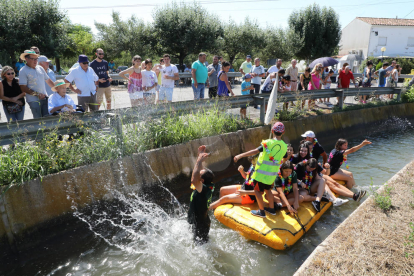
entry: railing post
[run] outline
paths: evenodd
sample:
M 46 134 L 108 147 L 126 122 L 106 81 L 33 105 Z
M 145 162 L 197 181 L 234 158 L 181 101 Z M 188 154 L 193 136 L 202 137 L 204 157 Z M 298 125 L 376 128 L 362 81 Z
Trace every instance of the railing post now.
M 260 106 L 260 119 L 261 123 L 264 123 L 265 119 L 266 112 L 265 108 L 266 104 L 266 100 L 265 98 L 261 98 L 262 104 Z
M 402 89 L 400 88 L 394 88 L 394 94 L 397 94 L 397 101 L 401 101 L 401 95 Z
M 338 101 L 340 109 L 343 109 L 344 103 L 344 90 L 340 89 L 341 90 L 336 90 L 337 97 L 339 97 L 339 103 Z

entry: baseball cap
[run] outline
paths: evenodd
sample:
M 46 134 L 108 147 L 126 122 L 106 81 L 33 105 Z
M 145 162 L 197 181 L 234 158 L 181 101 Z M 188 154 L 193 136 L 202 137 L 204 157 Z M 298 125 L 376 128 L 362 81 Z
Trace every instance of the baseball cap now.
M 249 73 L 247 74 L 245 74 L 245 79 L 251 79 L 252 77 Z
M 88 62 L 89 61 L 87 56 L 82 54 L 83 55 L 79 55 L 78 60 L 79 63 Z
M 273 132 L 282 133 L 285 131 L 285 128 L 283 123 L 281 122 L 277 122 L 273 125 L 272 130 Z
M 246 58 L 251 58 L 251 55 L 247 55 Z
M 38 57 L 38 62 L 51 62 L 51 60 L 49 60 L 46 56 L 42 55 Z
M 315 138 L 315 134 L 314 132 L 309 130 L 310 131 L 306 131 L 304 134 L 300 135 L 305 138 L 307 137 L 314 138 Z

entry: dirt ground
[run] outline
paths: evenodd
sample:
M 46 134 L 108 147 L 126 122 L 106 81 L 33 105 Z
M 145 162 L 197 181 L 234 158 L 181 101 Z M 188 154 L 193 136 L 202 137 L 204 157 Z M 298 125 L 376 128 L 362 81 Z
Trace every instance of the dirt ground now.
M 398 173 L 398 177 L 387 184 L 392 188 L 390 194 L 392 206 L 389 211 L 384 211 L 376 205 L 372 196 L 346 221 L 340 226 L 336 232 L 325 241 L 324 250 L 316 255 L 304 271 L 297 274 L 302 275 L 414 275 L 414 161 Z

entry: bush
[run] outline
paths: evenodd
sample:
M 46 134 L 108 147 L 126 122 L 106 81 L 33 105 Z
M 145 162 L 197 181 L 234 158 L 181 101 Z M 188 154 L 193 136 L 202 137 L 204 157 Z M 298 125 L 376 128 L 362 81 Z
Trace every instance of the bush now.
M 379 193 L 376 191 L 373 192 L 374 201 L 376 205 L 382 209 L 383 211 L 387 211 L 391 209 L 392 205 L 390 194 L 393 189 L 394 188 L 390 187 L 386 184 L 384 186 L 384 190 L 380 193 Z M 373 191 L 373 187 L 371 182 L 371 191 Z
M 411 86 L 406 92 L 402 94 L 402 102 L 407 103 L 413 103 L 414 101 L 414 86 Z

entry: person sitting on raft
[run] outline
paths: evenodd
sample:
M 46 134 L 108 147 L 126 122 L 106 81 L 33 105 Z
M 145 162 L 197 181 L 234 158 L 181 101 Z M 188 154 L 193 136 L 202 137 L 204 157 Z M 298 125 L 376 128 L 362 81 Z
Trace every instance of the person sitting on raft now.
M 310 158 L 309 149 L 307 145 L 303 144 L 302 143 L 299 147 L 298 152 L 297 154 L 293 155 L 293 157 L 291 160 L 291 162 L 295 165 L 304 160 L 309 160 Z
M 294 169 L 292 162 L 286 161 L 280 166 L 280 170 L 277 177 L 276 177 L 274 189 L 276 190 L 273 192 L 276 210 L 282 207 L 287 207 L 288 211 L 292 214 L 297 213 L 298 208 L 300 203 L 304 200 L 303 196 L 299 194 L 297 175 Z
M 266 218 L 265 210 L 272 215 L 276 214 L 271 188 L 278 174 L 280 164 L 287 151 L 287 146 L 281 138 L 285 130 L 283 123 L 277 122 L 272 126 L 273 139 L 264 140 L 258 148 L 238 155 L 234 157 L 234 162 L 236 162 L 242 158 L 260 153 L 254 172 L 252 176 L 256 200 L 260 210 L 252 210 L 251 214 L 259 217 Z M 265 192 L 269 203 L 269 207 L 265 208 L 262 196 L 262 192 Z
M 198 157 L 194 167 L 191 179 L 191 188 L 194 190 L 191 196 L 188 214 L 188 222 L 192 225 L 192 229 L 194 233 L 194 240 L 198 243 L 202 244 L 208 242 L 208 235 L 210 228 L 210 219 L 208 213 L 208 209 L 214 190 L 213 180 L 214 176 L 213 172 L 207 168 L 203 168 L 202 162 L 205 161 L 210 154 L 206 152 L 206 146 L 204 144 L 198 148 Z
M 352 172 L 340 168 L 344 161 L 346 169 L 350 169 L 347 163 L 347 155 L 355 152 L 362 148 L 363 146 L 371 144 L 371 142 L 365 139 L 360 145 L 350 148 L 352 149 L 348 149 L 348 140 L 340 138 L 336 143 L 335 148 L 330 153 L 328 160 L 328 162 L 331 166 L 330 177 L 335 180 L 341 180 L 346 181 L 347 188 L 350 189 L 355 186 L 355 181 Z
M 366 191 L 362 190 L 361 190 L 356 193 L 353 192 L 336 181 L 328 174 L 322 176 L 325 179 L 325 183 L 327 187 L 329 187 L 330 190 L 339 195 L 342 196 L 346 197 L 351 198 L 355 201 L 358 202 L 366 195 Z M 334 203 L 334 206 L 340 206 Z
M 255 168 L 257 160 L 259 155 L 247 157 L 251 162 L 251 166 L 247 172 L 244 171 L 244 168 L 241 164 L 238 169 L 238 170 L 242 176 L 245 180 L 243 185 L 231 185 L 223 187 L 220 190 L 219 200 L 215 201 L 210 205 L 209 209 L 212 210 L 223 204 L 230 203 L 243 204 L 241 205 L 249 204 L 253 204 L 256 200 L 254 190 L 254 186 L 252 178 Z M 251 193 L 243 193 L 243 191 L 248 191 Z
M 327 155 L 323 148 L 320 144 L 316 138 L 315 134 L 313 131 L 309 130 L 308 132 L 307 130 L 304 134 L 300 135 L 304 138 L 304 141 L 308 141 L 312 143 L 313 145 L 312 150 L 310 151 L 310 155 L 311 159 L 312 157 L 316 159 L 317 160 L 319 160 L 319 157 L 322 156 L 323 160 L 323 164 L 327 163 L 328 156 Z
M 292 161 L 293 159 L 294 149 L 292 145 L 293 144 L 287 144 L 287 152 L 285 157 L 283 158 L 282 163 L 285 163 L 287 161 Z
M 321 173 L 323 169 L 320 165 L 319 167 L 315 158 L 311 158 L 310 160 L 305 160 L 297 164 L 294 168 L 297 175 L 298 183 L 300 185 L 299 192 L 304 198 L 303 201 L 307 202 L 311 201 L 314 208 L 317 212 L 320 212 L 320 201 L 330 201 L 326 197 L 322 197 L 325 191 L 325 182 L 323 178 Z M 312 197 L 315 193 L 316 195 Z

